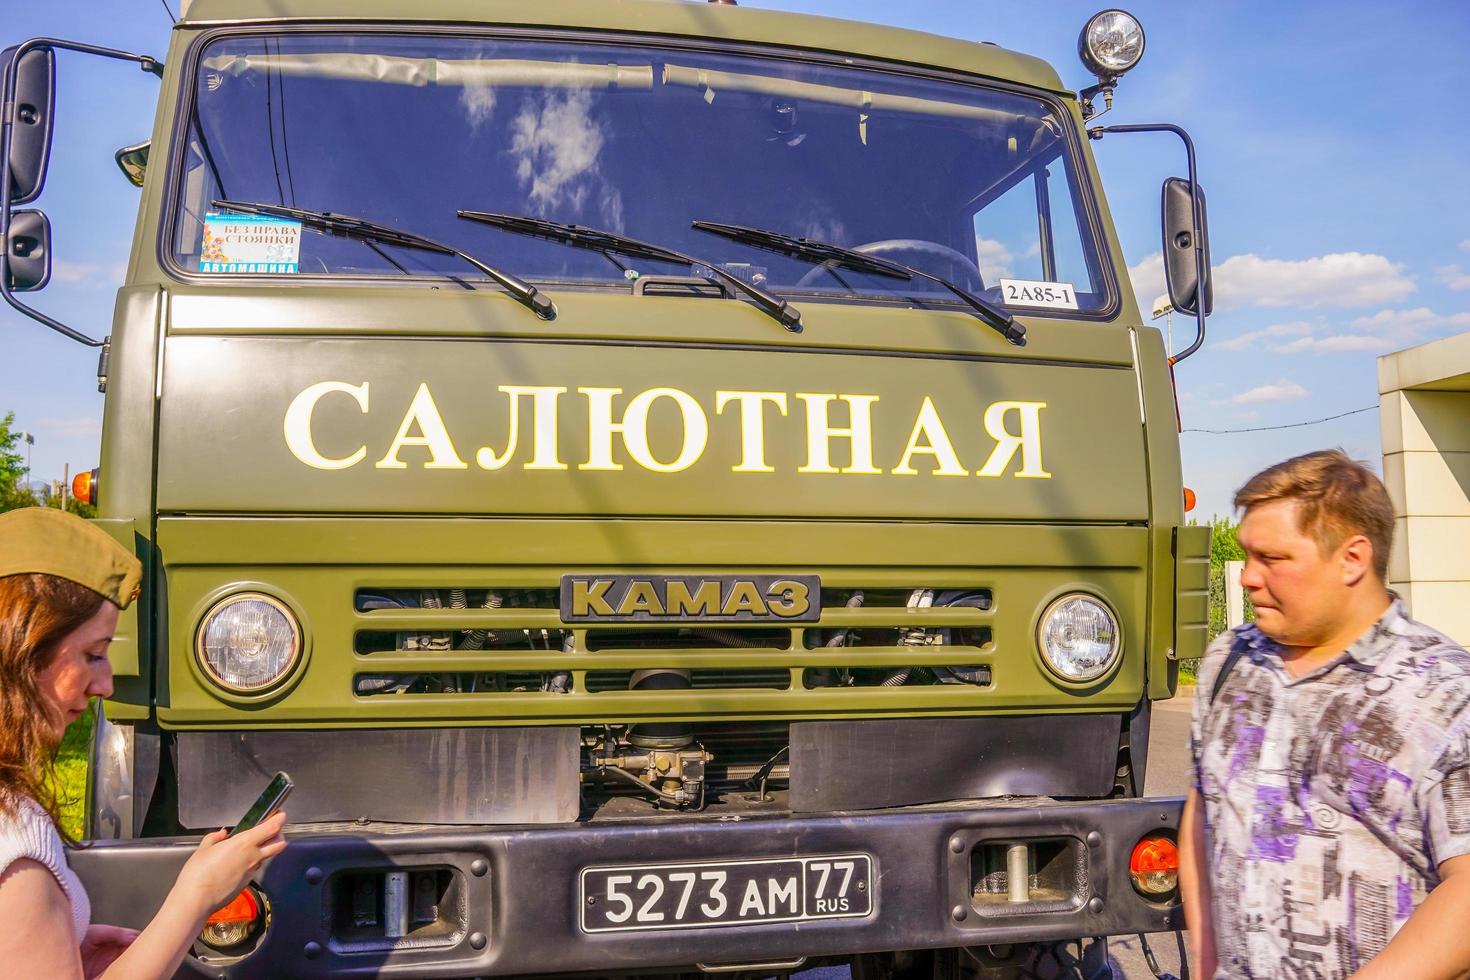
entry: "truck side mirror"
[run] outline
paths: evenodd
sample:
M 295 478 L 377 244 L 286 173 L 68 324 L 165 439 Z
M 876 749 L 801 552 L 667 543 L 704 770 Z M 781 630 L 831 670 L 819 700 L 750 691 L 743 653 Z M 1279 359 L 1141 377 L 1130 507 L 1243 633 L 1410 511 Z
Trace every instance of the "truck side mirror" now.
M 32 291 L 41 289 L 48 283 L 51 272 L 51 231 L 48 217 L 40 209 L 13 210 L 8 230 L 5 257 L 5 271 L 10 289 L 14 291 Z
M 8 122 L 12 124 L 9 162 L 11 179 L 9 193 L 12 204 L 26 204 L 40 195 L 45 178 L 52 136 L 55 95 L 55 53 L 51 47 L 34 47 L 28 50 L 17 65 L 14 60 L 17 48 L 11 47 L 0 54 L 6 75 L 15 74 L 15 102 Z
M 125 177 L 133 186 L 141 188 L 144 183 L 151 146 L 151 140 L 142 142 L 116 150 L 115 161 Z
M 1163 251 L 1166 283 L 1170 302 L 1176 311 L 1190 315 L 1197 314 L 1197 299 L 1201 292 L 1196 254 L 1202 251 L 1204 272 L 1203 293 L 1204 315 L 1210 315 L 1214 307 L 1208 241 L 1205 196 L 1202 188 L 1198 189 L 1200 223 L 1200 236 L 1195 239 L 1191 187 L 1189 180 L 1175 177 L 1164 180 L 1162 195 Z

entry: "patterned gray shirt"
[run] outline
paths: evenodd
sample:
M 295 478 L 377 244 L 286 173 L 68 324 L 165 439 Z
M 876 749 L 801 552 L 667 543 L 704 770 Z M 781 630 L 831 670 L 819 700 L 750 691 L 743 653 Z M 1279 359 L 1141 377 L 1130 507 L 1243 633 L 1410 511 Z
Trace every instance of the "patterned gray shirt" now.
M 1470 850 L 1470 655 L 1445 636 L 1407 617 L 1396 597 L 1385 615 L 1344 653 L 1308 675 L 1293 680 L 1285 671 L 1277 645 L 1251 624 L 1217 637 L 1200 667 L 1192 730 L 1195 787 L 1204 799 L 1210 886 L 1221 976 L 1330 978 L 1348 975 L 1381 950 L 1439 881 L 1438 865 Z M 1232 647 L 1242 651 L 1213 704 L 1208 703 L 1217 674 Z

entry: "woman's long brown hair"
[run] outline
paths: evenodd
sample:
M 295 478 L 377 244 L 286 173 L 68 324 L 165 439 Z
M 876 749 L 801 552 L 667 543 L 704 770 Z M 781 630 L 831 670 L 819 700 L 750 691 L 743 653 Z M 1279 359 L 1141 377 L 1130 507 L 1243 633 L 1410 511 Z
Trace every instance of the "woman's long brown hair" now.
M 63 639 L 94 616 L 105 600 L 100 594 L 73 582 L 46 574 L 24 574 L 0 578 L 0 814 L 14 815 L 18 795 L 30 797 L 45 809 L 68 845 L 76 843 L 60 828 L 59 813 L 61 802 L 55 774 L 55 757 L 58 747 L 51 710 L 40 691 L 40 676 L 54 658 Z

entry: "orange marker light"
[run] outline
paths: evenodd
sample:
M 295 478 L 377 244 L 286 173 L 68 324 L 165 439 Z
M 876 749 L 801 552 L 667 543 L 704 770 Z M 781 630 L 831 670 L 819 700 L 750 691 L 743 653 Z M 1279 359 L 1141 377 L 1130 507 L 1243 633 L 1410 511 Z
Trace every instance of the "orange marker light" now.
M 1187 487 L 1183 488 L 1184 510 L 1186 513 L 1190 512 L 1195 508 L 1197 501 L 1195 492 L 1191 489 Z
M 248 939 L 254 931 L 260 916 L 260 904 L 252 890 L 246 887 L 226 905 L 209 916 L 200 937 L 208 945 L 222 949 L 238 945 Z
M 73 479 L 71 485 L 71 493 L 74 498 L 86 504 L 95 505 L 97 501 L 98 471 L 94 469 L 78 473 Z
M 211 924 L 219 922 L 237 922 L 254 920 L 259 915 L 259 904 L 249 888 L 245 888 L 226 905 L 212 914 L 207 918 L 206 923 Z
M 1168 837 L 1156 836 L 1146 836 L 1138 842 L 1131 853 L 1129 870 L 1136 888 L 1145 895 L 1154 896 L 1165 895 L 1175 890 L 1178 884 L 1179 858 L 1176 843 Z

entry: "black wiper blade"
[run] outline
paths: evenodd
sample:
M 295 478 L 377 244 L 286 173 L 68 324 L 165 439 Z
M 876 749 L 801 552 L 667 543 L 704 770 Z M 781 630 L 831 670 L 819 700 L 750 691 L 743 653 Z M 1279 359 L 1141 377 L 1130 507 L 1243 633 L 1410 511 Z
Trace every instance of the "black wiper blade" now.
M 696 220 L 691 224 L 694 228 L 785 254 L 814 259 L 863 272 L 887 276 L 904 280 L 912 280 L 914 271 L 900 264 L 828 243 L 788 235 L 774 231 L 724 223 Z
M 826 242 L 793 236 L 769 230 L 716 222 L 697 220 L 691 224 L 696 229 L 783 254 L 811 259 L 868 273 L 906 279 L 917 276 L 943 286 L 969 306 L 980 320 L 995 329 L 1008 341 L 1017 346 L 1025 346 L 1026 328 L 1005 311 L 954 282 L 916 268 Z
M 407 249 L 457 256 L 504 287 L 519 301 L 544 320 L 554 320 L 557 312 L 554 303 L 534 286 L 514 275 L 491 266 L 461 250 L 414 233 L 365 219 L 326 211 L 315 211 L 265 203 L 214 200 L 213 207 L 245 214 L 259 214 L 296 220 L 309 227 L 330 234 L 370 243 L 385 244 Z
M 459 210 L 457 214 L 460 218 L 486 224 L 519 234 L 545 238 L 581 248 L 678 263 L 705 268 L 733 289 L 751 298 L 757 307 L 775 319 L 788 331 L 799 333 L 803 330 L 800 312 L 788 302 L 708 261 L 618 233 L 579 225 L 526 216 L 467 210 Z

